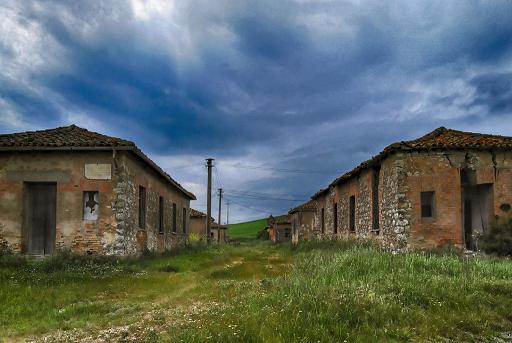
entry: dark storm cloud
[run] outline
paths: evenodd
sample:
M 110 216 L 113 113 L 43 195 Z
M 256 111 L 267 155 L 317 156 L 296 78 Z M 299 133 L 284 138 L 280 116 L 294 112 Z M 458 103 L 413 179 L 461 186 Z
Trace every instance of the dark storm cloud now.
M 181 160 L 187 156 L 214 156 L 219 159 L 301 170 L 316 170 L 322 173 L 291 173 L 269 172 L 236 182 L 237 175 L 219 170 L 228 186 L 272 192 L 273 190 L 306 197 L 338 175 L 377 153 L 392 141 L 415 138 L 441 125 L 477 131 L 483 126 L 499 134 L 512 125 L 512 69 L 512 1 L 476 2 L 420 2 L 282 1 L 234 2 L 133 0 L 104 2 L 7 2 L 1 6 L 6 34 L 0 36 L 0 128 L 6 130 L 63 125 L 78 118 L 83 123 L 100 126 L 105 132 L 135 140 L 149 153 Z M 276 214 L 291 205 L 248 201 L 255 207 L 271 207 Z M 180 170 L 180 175 L 191 183 L 202 181 Z M 497 126 L 490 120 L 498 116 L 502 122 Z
M 491 114 L 510 114 L 512 111 L 512 73 L 490 73 L 481 75 L 472 79 L 470 82 L 476 88 L 477 94 L 470 106 L 486 106 Z

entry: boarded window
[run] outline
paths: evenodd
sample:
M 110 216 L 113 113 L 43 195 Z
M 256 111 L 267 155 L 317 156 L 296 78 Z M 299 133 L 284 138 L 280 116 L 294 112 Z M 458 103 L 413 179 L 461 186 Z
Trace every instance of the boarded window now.
M 321 232 L 324 233 L 325 231 L 325 212 L 323 207 L 321 210 Z
M 89 220 L 94 221 L 98 219 L 99 207 L 99 193 L 96 191 L 84 191 L 83 194 L 83 220 Z
M 143 229 L 145 229 L 146 219 L 146 190 L 143 186 L 139 186 L 139 196 L 138 200 L 139 210 L 139 227 Z
M 187 231 L 187 225 L 186 227 L 187 221 L 187 209 L 185 208 L 183 208 L 183 216 L 182 220 L 183 224 L 182 222 L 183 228 L 182 226 L 183 232 L 184 233 L 188 232 Z
M 333 205 L 333 231 L 336 235 L 338 231 L 338 204 L 335 202 Z
M 421 192 L 420 199 L 421 197 L 421 217 L 424 218 L 433 218 L 435 215 L 435 194 L 432 190 L 428 192 Z
M 349 227 L 350 231 L 354 232 L 355 230 L 355 196 L 350 196 L 349 201 Z
M 175 234 L 177 231 L 177 217 L 176 219 L 177 213 L 177 208 L 175 203 L 173 203 L 172 208 L 172 230 Z
M 161 195 L 159 198 L 159 233 L 162 234 L 164 233 L 164 199 Z

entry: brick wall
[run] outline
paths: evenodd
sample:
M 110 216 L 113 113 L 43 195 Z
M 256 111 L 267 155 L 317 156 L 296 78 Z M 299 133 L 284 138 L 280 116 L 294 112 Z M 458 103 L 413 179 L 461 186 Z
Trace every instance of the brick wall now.
M 24 212 L 24 182 L 57 182 L 56 240 L 55 245 L 56 250 L 71 250 L 79 252 L 101 254 L 134 254 L 146 249 L 161 251 L 186 242 L 187 235 L 182 233 L 182 222 L 183 208 L 187 209 L 186 219 L 188 223 L 189 199 L 128 151 L 118 152 L 114 159 L 112 151 L 92 151 L 70 152 L 46 151 L 48 152 L 0 152 L 0 237 L 13 252 L 22 252 L 24 248 L 23 218 Z M 83 220 L 83 191 L 99 191 L 99 215 L 96 221 Z M 86 163 L 103 163 L 112 165 L 112 180 L 88 180 L 83 176 Z M 140 184 L 147 188 L 147 211 L 146 230 L 139 232 L 138 223 L 138 188 Z M 164 234 L 158 234 L 158 213 L 160 196 L 164 196 L 165 202 Z M 177 234 L 171 233 L 171 219 L 172 203 L 177 203 Z
M 461 169 L 474 172 L 476 184 L 492 184 L 492 215 L 503 216 L 512 215 L 512 210 L 507 210 L 512 203 L 512 152 L 458 151 L 434 151 L 430 152 L 398 152 L 380 162 L 378 197 L 379 205 L 379 235 L 372 235 L 372 223 L 373 219 L 372 202 L 372 169 L 365 170 L 340 184 L 332 187 L 325 193 L 317 198 L 318 207 L 314 220 L 314 231 L 319 238 L 333 238 L 333 203 L 338 202 L 338 238 L 349 233 L 349 197 L 355 195 L 356 202 L 355 235 L 359 237 L 372 237 L 396 252 L 410 248 L 421 248 L 448 245 L 462 246 L 463 242 Z M 427 191 L 435 191 L 435 218 L 428 220 L 421 218 L 420 194 Z M 325 234 L 321 234 L 321 208 L 325 208 Z

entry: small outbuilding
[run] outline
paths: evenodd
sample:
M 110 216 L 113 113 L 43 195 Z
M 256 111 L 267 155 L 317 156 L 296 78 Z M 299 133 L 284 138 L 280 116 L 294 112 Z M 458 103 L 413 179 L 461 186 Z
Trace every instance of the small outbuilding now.
M 191 208 L 190 211 L 190 219 L 189 230 L 191 235 L 196 235 L 200 240 L 206 236 L 207 218 L 207 214 L 195 209 Z M 211 218 L 211 223 L 213 223 L 213 218 Z
M 227 230 L 227 226 L 223 225 L 218 225 L 220 224 L 213 222 L 211 228 L 211 238 L 213 242 L 220 243 L 227 243 L 228 239 Z
M 13 252 L 37 255 L 45 255 L 64 250 L 101 255 L 124 255 L 137 254 L 146 251 L 164 251 L 185 243 L 188 235 L 189 203 L 196 198 L 141 151 L 133 142 L 108 136 L 72 125 L 53 129 L 0 135 L 0 245 Z
M 267 220 L 267 225 L 265 229 L 267 230 L 269 240 L 275 243 L 283 242 L 287 241 L 291 241 L 292 237 L 292 228 L 290 220 L 288 215 L 276 218 L 271 215 Z
M 314 236 L 314 221 L 316 210 L 316 200 L 311 200 L 294 208 L 290 210 L 288 214 L 292 227 L 292 241 L 295 245 L 300 241 L 307 240 L 311 240 Z

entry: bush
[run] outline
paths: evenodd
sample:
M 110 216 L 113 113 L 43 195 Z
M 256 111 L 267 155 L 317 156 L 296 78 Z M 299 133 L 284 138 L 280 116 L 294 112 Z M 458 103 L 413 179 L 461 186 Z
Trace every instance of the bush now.
M 504 218 L 496 220 L 491 226 L 489 230 L 482 235 L 479 241 L 479 245 L 483 251 L 490 254 L 494 254 L 500 256 L 512 256 L 512 217 L 508 218 Z
M 192 242 L 197 242 L 201 240 L 202 239 L 201 235 L 200 235 L 197 233 L 190 233 L 189 236 L 189 241 Z
M 7 254 L 1 254 L 0 252 L 0 268 L 17 268 L 26 266 L 28 263 L 28 261 L 26 257 L 21 255 Z
M 264 229 L 259 232 L 258 231 L 257 238 L 257 239 L 262 240 L 267 240 L 269 239 L 269 235 L 267 230 L 265 229 Z

